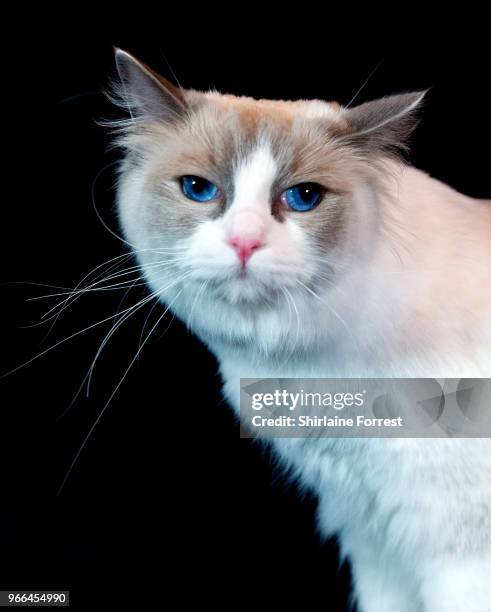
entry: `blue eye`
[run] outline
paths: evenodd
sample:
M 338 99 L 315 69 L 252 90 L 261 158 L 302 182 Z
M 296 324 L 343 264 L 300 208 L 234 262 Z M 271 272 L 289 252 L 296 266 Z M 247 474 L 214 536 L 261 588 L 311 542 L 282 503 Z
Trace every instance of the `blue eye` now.
M 290 188 L 283 192 L 280 199 L 287 206 L 291 209 L 298 212 L 303 212 L 308 211 L 316 207 L 320 202 L 323 196 L 325 190 L 322 186 L 316 183 L 303 183 Z
M 182 192 L 187 197 L 192 200 L 200 202 L 208 202 L 217 198 L 219 194 L 219 190 L 218 187 L 208 180 L 197 176 L 187 175 L 180 178 Z

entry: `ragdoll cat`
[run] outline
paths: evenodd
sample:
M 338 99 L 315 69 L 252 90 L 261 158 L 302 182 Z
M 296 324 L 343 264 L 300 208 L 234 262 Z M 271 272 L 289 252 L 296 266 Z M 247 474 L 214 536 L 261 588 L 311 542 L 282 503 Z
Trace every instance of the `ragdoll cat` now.
M 218 358 L 226 399 L 239 411 L 239 377 L 491 377 L 491 201 L 472 200 L 400 161 L 395 154 L 413 129 L 423 93 L 396 95 L 348 109 L 327 101 L 273 101 L 179 89 L 121 50 L 116 53 L 121 99 L 131 116 L 116 126 L 125 155 L 120 168 L 118 207 L 124 235 L 144 269 L 146 280 L 168 308 L 185 322 Z M 275 439 L 271 443 L 302 484 L 311 488 L 319 498 L 318 519 L 322 534 L 338 536 L 342 554 L 351 561 L 356 604 L 361 612 L 489 612 L 491 608 L 491 439 Z

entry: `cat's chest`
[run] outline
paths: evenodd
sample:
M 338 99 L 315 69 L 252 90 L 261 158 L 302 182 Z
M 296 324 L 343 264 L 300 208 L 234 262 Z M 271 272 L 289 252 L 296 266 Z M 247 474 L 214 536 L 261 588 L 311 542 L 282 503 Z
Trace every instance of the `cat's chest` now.
M 460 483 L 465 476 L 465 462 L 483 463 L 483 458 L 488 457 L 486 465 L 478 477 L 485 483 L 491 468 L 491 455 L 489 451 L 489 440 L 393 438 L 327 438 L 275 438 L 269 442 L 297 482 L 314 492 L 319 500 L 319 520 L 322 531 L 327 535 L 340 532 L 348 528 L 368 530 L 375 534 L 384 533 L 388 528 L 395 536 L 403 530 L 411 534 L 412 542 L 421 548 L 432 541 L 431 528 L 422 531 L 418 517 L 422 514 L 428 517 L 428 525 L 446 520 L 446 507 L 450 502 L 457 507 Z M 240 414 L 240 378 L 254 378 L 343 377 L 339 369 L 324 369 L 322 361 L 306 360 L 278 368 L 275 364 L 259 363 L 242 359 L 236 354 L 219 356 L 224 395 L 236 413 Z
M 353 489 L 359 493 L 367 482 L 366 465 L 366 456 L 369 451 L 376 474 L 382 467 L 387 468 L 387 440 L 378 440 L 331 438 L 314 439 L 306 438 L 273 438 L 270 442 L 287 467 L 291 468 L 305 485 L 317 490 L 320 484 L 329 486 L 330 490 L 338 489 L 346 492 L 347 477 L 349 473 Z M 223 381 L 223 393 L 236 414 L 240 416 L 240 378 L 256 379 L 315 378 L 345 378 L 344 366 L 338 367 L 334 362 L 319 355 L 293 363 L 278 364 L 243 360 L 231 355 L 220 360 L 220 369 Z M 360 363 L 353 372 L 353 377 L 362 375 L 364 366 Z M 398 473 L 399 468 L 394 465 L 394 474 Z M 398 456 L 394 455 L 394 461 L 398 460 Z
M 219 349 L 213 351 L 217 357 L 220 365 L 220 371 L 224 384 L 224 391 L 227 398 L 235 409 L 239 411 L 240 389 L 240 379 L 246 379 L 330 378 L 382 378 L 390 375 L 394 377 L 406 377 L 410 371 L 410 365 L 406 363 L 399 363 L 396 371 L 393 364 L 384 363 L 376 358 L 365 355 L 363 351 L 349 351 L 343 346 L 338 347 L 331 345 L 328 350 L 314 350 L 293 356 L 286 353 L 279 357 L 270 359 L 262 358 L 259 352 L 241 352 L 235 349 Z

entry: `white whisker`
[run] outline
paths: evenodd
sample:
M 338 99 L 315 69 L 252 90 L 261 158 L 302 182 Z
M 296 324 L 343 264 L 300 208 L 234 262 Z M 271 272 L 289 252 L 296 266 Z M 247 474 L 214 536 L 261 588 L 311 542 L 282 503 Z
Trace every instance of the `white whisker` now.
M 168 311 L 172 304 L 184 289 L 181 289 L 167 306 L 162 314 L 146 336 L 143 342 L 132 359 L 130 363 L 108 399 L 99 413 L 93 424 L 89 430 L 68 469 L 58 491 L 58 496 L 60 495 L 82 452 L 91 436 L 107 409 L 126 377 L 142 350 L 148 340 Z
M 114 323 L 112 327 L 106 335 L 94 357 L 88 372 L 87 381 L 87 396 L 89 395 L 92 376 L 97 361 L 102 351 L 113 335 L 122 324 L 143 306 L 159 297 L 163 292 L 173 287 L 189 276 L 190 273 L 186 273 L 173 280 L 172 282 L 152 293 L 141 301 L 127 312 L 125 312 L 121 318 Z M 142 345 L 141 340 L 139 346 Z
M 80 335 L 118 316 L 113 314 L 103 319 L 80 330 L 57 342 L 53 345 L 44 350 L 22 364 L 1 375 L 0 374 L 0 379 L 4 378 L 15 373 L 59 346 Z M 123 312 L 123 313 L 129 311 L 132 307 Z
M 327 301 L 324 300 L 316 293 L 306 285 L 297 279 L 296 278 L 296 282 L 308 292 L 325 305 L 327 306 L 334 315 L 343 325 L 349 332 L 351 332 L 350 328 L 344 320 Z
M 195 308 L 199 300 L 209 284 L 209 280 L 204 280 L 196 293 L 189 315 L 188 314 L 186 325 L 188 330 L 191 329 L 191 325 Z

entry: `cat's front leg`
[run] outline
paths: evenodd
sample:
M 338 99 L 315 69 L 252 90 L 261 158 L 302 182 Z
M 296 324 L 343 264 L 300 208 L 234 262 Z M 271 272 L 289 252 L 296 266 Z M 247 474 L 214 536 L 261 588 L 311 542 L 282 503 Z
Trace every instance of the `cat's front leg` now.
M 356 612 L 422 612 L 426 612 L 426 608 L 423 608 L 416 586 L 408 572 L 404 570 L 399 560 L 380 550 L 374 542 L 370 543 L 360 540 L 351 546 L 349 557 L 351 561 L 353 584 L 353 598 L 356 603 Z
M 421 594 L 424 605 L 424 612 L 491 612 L 491 553 L 483 557 L 476 557 L 465 559 L 436 559 L 429 563 L 422 566 L 423 573 L 421 585 Z

